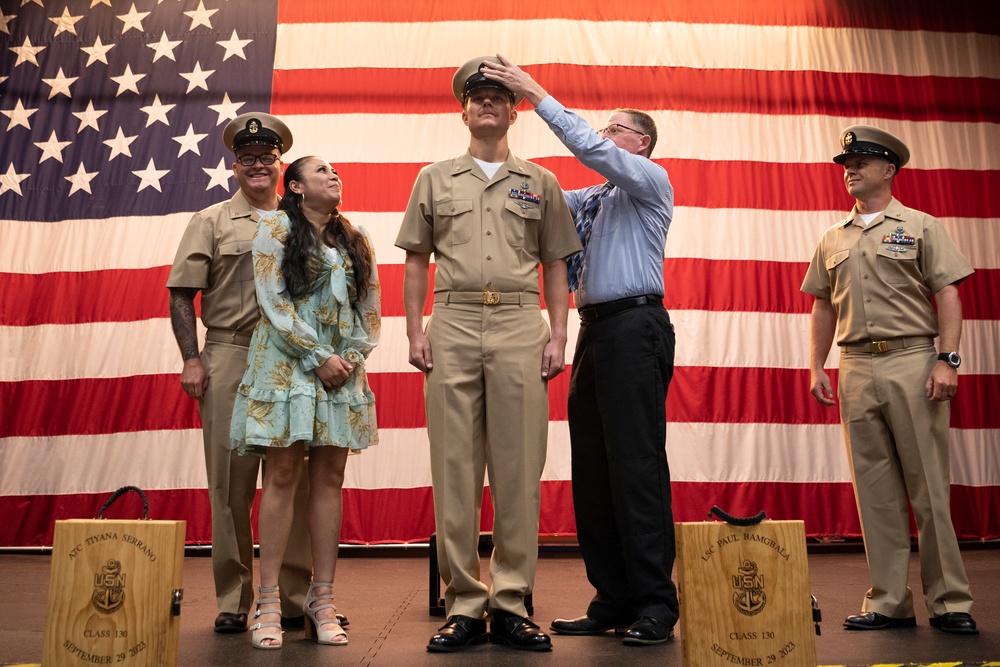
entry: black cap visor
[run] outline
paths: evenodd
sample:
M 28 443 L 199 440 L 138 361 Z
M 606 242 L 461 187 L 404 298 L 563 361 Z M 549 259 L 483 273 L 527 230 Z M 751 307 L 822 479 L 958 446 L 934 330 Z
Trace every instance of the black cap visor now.
M 849 146 L 845 148 L 843 152 L 833 158 L 834 162 L 842 165 L 851 155 L 868 155 L 881 157 L 887 159 L 895 165 L 898 169 L 900 165 L 900 157 L 894 152 L 881 145 L 870 142 L 856 141 Z

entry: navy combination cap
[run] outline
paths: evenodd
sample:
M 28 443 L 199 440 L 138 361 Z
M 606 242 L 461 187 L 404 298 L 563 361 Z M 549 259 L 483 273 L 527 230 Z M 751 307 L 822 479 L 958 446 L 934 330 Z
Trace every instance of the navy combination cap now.
M 834 163 L 842 164 L 852 155 L 870 155 L 882 157 L 893 163 L 898 169 L 908 162 L 910 155 L 909 150 L 902 140 L 888 132 L 874 127 L 862 125 L 854 125 L 843 130 L 840 137 L 842 152 L 833 158 Z
M 508 94 L 514 107 L 521 101 L 521 95 L 514 93 L 499 82 L 485 77 L 480 70 L 483 62 L 488 61 L 499 64 L 499 59 L 491 56 L 473 58 L 467 62 L 458 69 L 454 75 L 452 84 L 454 97 L 464 105 L 465 101 L 472 91 L 483 88 L 493 88 Z
M 274 116 L 263 112 L 249 112 L 238 116 L 229 122 L 225 128 L 223 138 L 225 145 L 233 152 L 245 146 L 264 146 L 278 149 L 282 154 L 288 151 L 292 145 L 293 137 L 288 127 L 281 120 Z

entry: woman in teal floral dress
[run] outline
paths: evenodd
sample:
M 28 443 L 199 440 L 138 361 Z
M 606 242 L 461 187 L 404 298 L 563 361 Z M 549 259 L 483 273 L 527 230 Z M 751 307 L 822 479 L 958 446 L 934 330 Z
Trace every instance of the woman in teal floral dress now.
M 231 431 L 234 449 L 245 455 L 267 455 L 259 519 L 260 584 L 251 640 L 256 648 L 275 649 L 282 645 L 277 577 L 289 535 L 295 490 L 304 467 L 308 470 L 310 489 L 308 520 L 313 554 L 313 580 L 305 605 L 307 634 L 324 644 L 345 645 L 348 637 L 337 621 L 332 592 L 342 520 L 342 488 L 347 455 L 378 442 L 374 398 L 367 380 L 364 362 L 378 342 L 380 330 L 380 289 L 373 249 L 366 232 L 352 226 L 337 210 L 341 200 L 341 182 L 335 169 L 318 157 L 302 157 L 288 166 L 284 176 L 285 191 L 276 213 L 262 215 L 253 244 L 254 276 L 261 317 L 251 340 L 248 364 L 236 398 Z M 308 467 L 303 463 L 308 449 Z

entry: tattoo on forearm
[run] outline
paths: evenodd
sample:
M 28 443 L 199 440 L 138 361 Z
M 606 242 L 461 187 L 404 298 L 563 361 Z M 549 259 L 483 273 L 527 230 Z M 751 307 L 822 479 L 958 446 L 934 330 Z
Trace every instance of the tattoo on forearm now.
M 183 293 L 175 290 L 171 290 L 169 304 L 173 332 L 184 361 L 198 357 L 199 353 L 197 336 L 195 311 L 193 302 L 194 294 Z

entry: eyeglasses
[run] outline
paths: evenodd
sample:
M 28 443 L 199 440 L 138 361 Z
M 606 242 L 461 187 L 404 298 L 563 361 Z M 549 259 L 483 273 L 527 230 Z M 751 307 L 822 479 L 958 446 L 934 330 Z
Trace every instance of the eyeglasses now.
M 279 158 L 278 156 L 272 153 L 265 153 L 267 154 L 257 155 L 247 154 L 237 157 L 236 161 L 244 167 L 251 167 L 258 161 L 264 166 L 269 166 L 274 164 Z
M 624 131 L 629 131 L 643 136 L 645 132 L 617 123 L 612 123 L 597 132 L 600 134 L 608 134 L 609 136 L 613 136 L 619 134 Z

